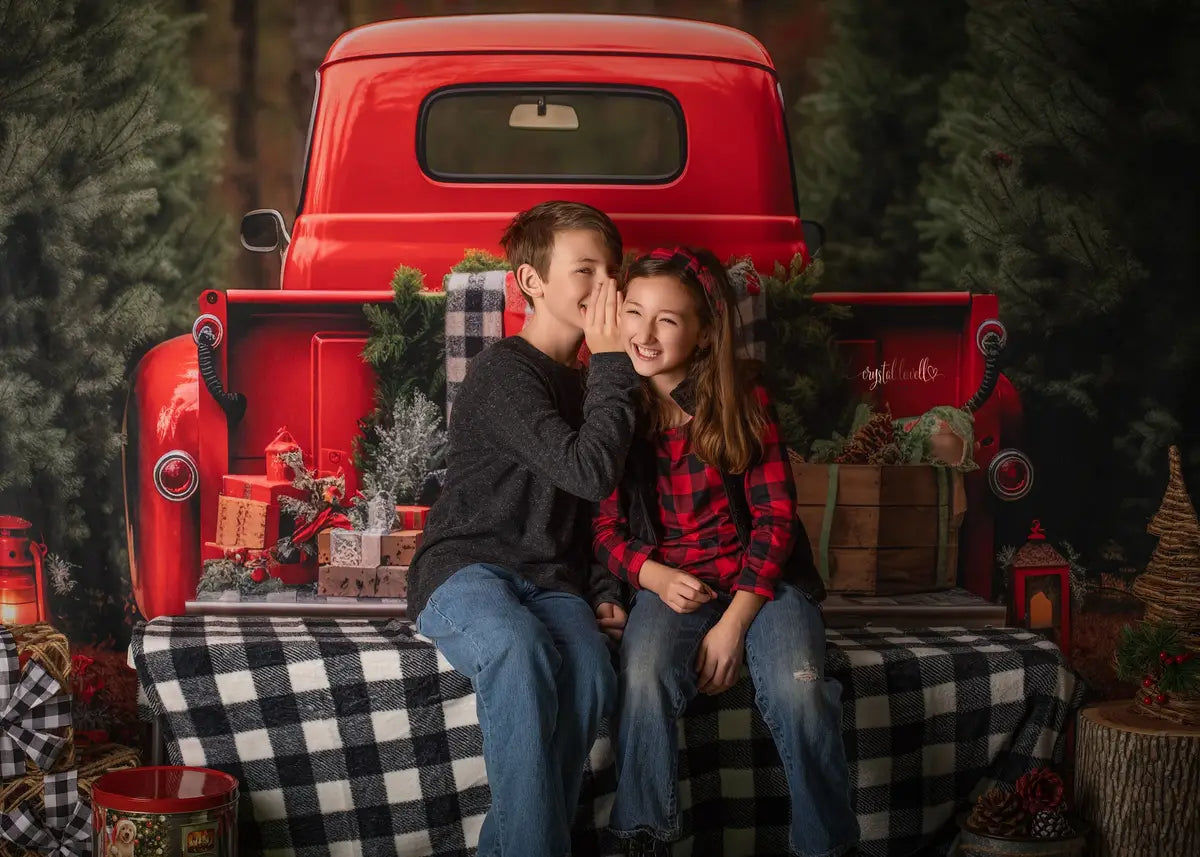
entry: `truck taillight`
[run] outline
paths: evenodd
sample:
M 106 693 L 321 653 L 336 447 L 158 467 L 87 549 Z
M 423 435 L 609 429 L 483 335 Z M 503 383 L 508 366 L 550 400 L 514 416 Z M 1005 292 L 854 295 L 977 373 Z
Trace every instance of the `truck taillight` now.
M 161 456 L 154 467 L 153 478 L 155 488 L 165 499 L 178 502 L 185 501 L 193 495 L 198 487 L 199 477 L 197 465 L 189 454 L 181 450 L 172 450 Z
M 1017 500 L 1028 494 L 1033 484 L 1034 471 L 1030 459 L 1023 453 L 1014 449 L 1003 449 L 991 461 L 988 470 L 988 479 L 990 488 L 997 497 L 1007 501 Z

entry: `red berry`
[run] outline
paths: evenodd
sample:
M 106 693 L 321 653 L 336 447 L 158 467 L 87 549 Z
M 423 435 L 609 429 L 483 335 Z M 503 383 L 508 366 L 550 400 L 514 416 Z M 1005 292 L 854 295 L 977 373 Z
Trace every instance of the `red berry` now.
M 1166 661 L 1172 657 L 1165 651 L 1160 651 L 1159 657 L 1161 661 Z
M 1166 695 L 1161 693 L 1156 696 L 1156 700 L 1160 705 L 1166 703 L 1167 699 Z
M 1144 688 L 1150 688 L 1154 683 L 1154 679 L 1148 676 L 1144 678 L 1142 683 Z
M 1145 695 L 1142 700 L 1145 705 L 1150 705 L 1152 702 L 1152 697 L 1148 695 Z
M 1174 663 L 1178 665 L 1183 663 L 1187 660 L 1184 654 L 1178 654 L 1174 656 Z

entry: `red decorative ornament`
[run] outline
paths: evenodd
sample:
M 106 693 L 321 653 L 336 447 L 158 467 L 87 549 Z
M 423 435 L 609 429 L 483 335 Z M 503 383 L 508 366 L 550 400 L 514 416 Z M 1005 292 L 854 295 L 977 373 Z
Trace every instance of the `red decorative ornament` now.
M 261 583 L 265 581 L 268 575 L 266 569 L 259 567 L 255 567 L 250 573 L 251 580 L 256 583 Z
M 1142 699 L 1143 704 L 1148 705 L 1152 704 L 1153 701 L 1151 696 L 1145 695 Z
M 1178 665 L 1183 664 L 1188 659 L 1186 655 L 1182 654 L 1177 654 L 1174 658 L 1174 663 Z
M 1156 701 L 1161 705 L 1167 703 L 1167 696 L 1161 693 L 1156 696 Z
M 1171 659 L 1171 655 L 1165 651 L 1160 651 L 1159 657 L 1161 662 L 1165 662 Z
M 1142 683 L 1144 688 L 1148 688 L 1152 687 L 1154 683 L 1154 679 L 1149 676 L 1144 678 Z

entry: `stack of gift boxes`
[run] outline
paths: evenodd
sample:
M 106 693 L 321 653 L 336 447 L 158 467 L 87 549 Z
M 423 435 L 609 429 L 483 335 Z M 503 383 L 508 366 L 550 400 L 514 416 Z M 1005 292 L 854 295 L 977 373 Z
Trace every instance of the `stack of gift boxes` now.
M 373 533 L 342 529 L 324 530 L 318 536 L 318 594 L 328 596 L 400 599 L 407 597 L 407 577 L 408 567 L 421 542 L 427 508 L 416 506 L 397 506 L 397 528 L 385 533 Z
M 248 563 L 268 557 L 280 538 L 291 535 L 296 525 L 292 517 L 282 512 L 280 502 L 281 497 L 304 498 L 306 493 L 292 484 L 290 471 L 279 458 L 280 451 L 300 448 L 284 427 L 266 448 L 266 475 L 232 474 L 223 476 L 214 540 L 205 544 L 205 559 L 241 556 L 241 562 Z M 301 562 L 298 554 L 288 563 L 288 557 L 273 556 L 268 566 L 270 574 L 286 584 L 312 583 L 314 568 Z
M 47 624 L 0 627 L 0 748 L 0 826 L 0 856 L 53 854 L 57 857 L 81 857 L 90 851 L 92 814 L 88 799 L 93 781 L 108 771 L 137 766 L 138 751 L 119 744 L 82 742 L 76 747 L 71 689 L 72 662 L 66 638 Z

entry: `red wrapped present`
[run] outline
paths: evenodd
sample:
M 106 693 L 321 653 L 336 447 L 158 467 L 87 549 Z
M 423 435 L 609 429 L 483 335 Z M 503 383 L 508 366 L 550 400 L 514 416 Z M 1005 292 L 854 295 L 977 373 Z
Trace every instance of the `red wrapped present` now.
M 303 500 L 307 493 L 297 488 L 289 482 L 273 479 L 263 475 L 232 474 L 223 476 L 221 494 L 226 496 L 253 500 L 270 504 L 278 504 L 281 497 L 286 496 Z
M 396 505 L 397 529 L 404 530 L 423 530 L 429 509 L 429 506 L 413 505 Z

